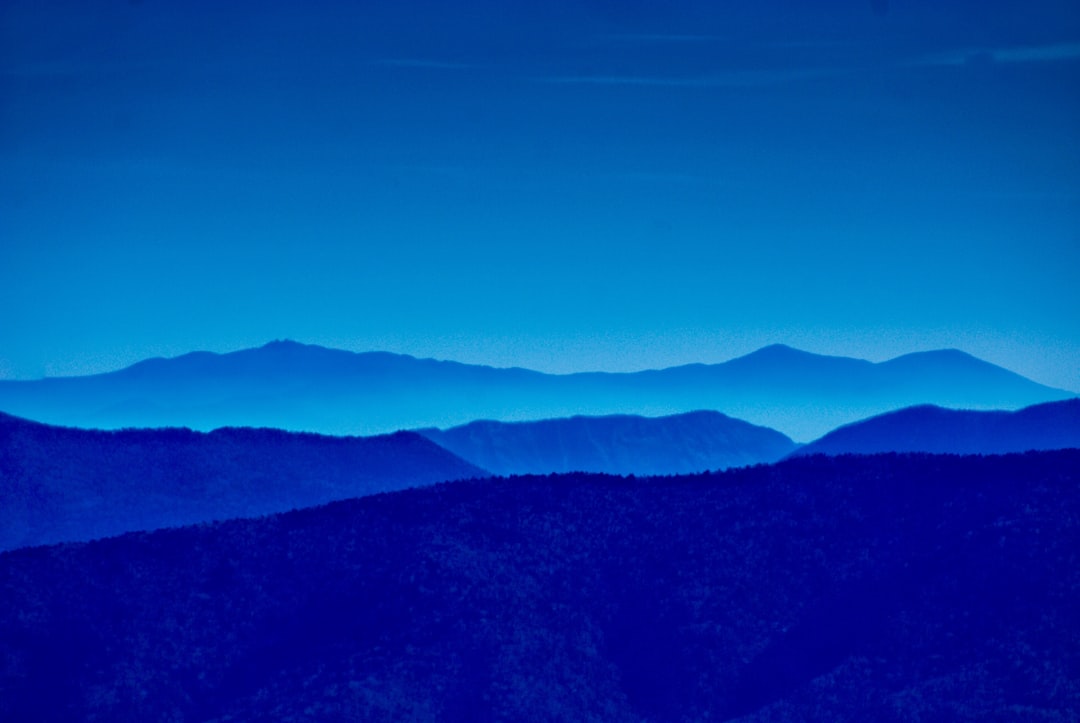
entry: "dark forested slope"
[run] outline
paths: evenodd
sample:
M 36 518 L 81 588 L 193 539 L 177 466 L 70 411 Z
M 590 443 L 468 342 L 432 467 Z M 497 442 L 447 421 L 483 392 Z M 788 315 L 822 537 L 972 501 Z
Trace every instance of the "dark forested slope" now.
M 469 481 L 380 495 L 265 518 L 131 535 L 89 543 L 20 550 L 0 555 L 0 718 L 7 720 L 729 720 L 856 720 L 897 721 L 1074 720 L 1080 698 L 1080 451 L 981 458 L 942 456 L 815 457 L 694 477 L 643 479 L 574 475 Z
M 49 426 L 0 414 L 0 549 L 62 541 L 85 540 L 130 531 L 279 512 L 350 497 L 484 474 L 480 470 L 418 435 L 407 433 L 368 438 L 338 438 L 265 429 L 223 429 L 205 434 L 183 429 L 92 431 Z

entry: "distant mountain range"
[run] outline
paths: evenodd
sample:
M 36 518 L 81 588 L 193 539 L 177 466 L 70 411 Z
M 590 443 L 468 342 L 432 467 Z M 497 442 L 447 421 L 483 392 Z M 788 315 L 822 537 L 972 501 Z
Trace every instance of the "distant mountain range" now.
M 285 341 L 227 354 L 198 352 L 171 359 L 151 359 L 109 374 L 28 381 L 0 381 L 0 410 L 52 424 L 99 428 L 178 426 L 207 430 L 223 426 L 268 427 L 333 434 L 373 434 L 424 427 L 447 428 L 480 419 L 523 421 L 584 415 L 632 414 L 658 416 L 708 409 L 779 430 L 799 441 L 812 440 L 845 423 L 920 403 L 971 409 L 1012 409 L 1073 396 L 1070 392 L 1049 388 L 955 350 L 909 354 L 883 363 L 811 354 L 777 344 L 722 364 L 698 364 L 632 373 L 587 373 L 552 375 L 517 368 L 501 369 L 377 352 L 356 353 Z
M 1016 412 L 951 410 L 930 406 L 913 407 L 846 425 L 801 448 L 780 432 L 708 411 L 654 418 L 624 415 L 567 418 L 515 423 L 480 421 L 445 430 L 425 429 L 370 438 L 325 436 L 268 429 L 224 428 L 207 434 L 174 428 L 107 431 L 55 427 L 0 414 L 0 549 L 62 541 L 86 540 L 131 531 L 269 513 L 407 487 L 473 476 L 592 472 L 639 476 L 683 474 L 773 462 L 790 455 L 907 452 L 990 454 L 1080 447 L 1080 398 L 1032 406 Z
M 406 432 L 371 438 L 338 438 L 265 429 L 222 429 L 206 434 L 180 429 L 93 431 L 48 426 L 0 414 L 0 550 L 62 541 L 85 540 L 127 532 L 238 517 L 251 517 L 358 496 L 486 474 L 482 471 L 419 435 Z
M 812 457 L 715 474 L 649 480 L 577 475 L 467 481 L 390 493 L 281 515 L 0 553 L 0 721 L 322 720 L 814 721 L 1067 721 L 1080 709 L 1080 567 L 1080 451 L 992 457 L 924 456 Z
M 445 430 L 423 429 L 416 431 L 460 457 L 496 474 L 537 474 L 578 471 L 644 475 L 682 474 L 777 461 L 796 448 L 791 439 L 772 429 L 756 426 L 709 410 L 655 418 L 625 415 L 582 417 L 511 423 L 479 421 Z
M 795 451 L 793 455 L 894 452 L 919 452 L 969 454 L 998 454 L 1023 451 L 1080 448 L 1080 397 L 1067 400 L 1031 406 L 1014 412 L 954 410 L 931 406 L 921 406 L 903 409 L 844 426 Z

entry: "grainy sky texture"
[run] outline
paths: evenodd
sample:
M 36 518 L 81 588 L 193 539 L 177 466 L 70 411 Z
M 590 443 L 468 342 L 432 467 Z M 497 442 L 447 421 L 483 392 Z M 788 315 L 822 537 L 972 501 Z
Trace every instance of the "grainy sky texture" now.
M 720 2 L 613 0 L 226 3 L 171 0 L 69 2 L 6 0 L 0 4 L 0 379 L 108 371 L 149 356 L 256 346 L 275 338 L 553 371 L 622 370 L 724 360 L 770 343 L 877 360 L 916 350 L 955 346 L 1051 385 L 1080 390 L 1080 10 L 1075 0 L 860 0 Z

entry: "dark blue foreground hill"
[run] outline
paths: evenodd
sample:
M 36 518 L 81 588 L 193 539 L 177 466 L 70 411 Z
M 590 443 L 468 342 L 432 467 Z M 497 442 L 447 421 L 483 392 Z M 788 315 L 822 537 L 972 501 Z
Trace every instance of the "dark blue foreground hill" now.
M 576 471 L 646 475 L 683 474 L 777 461 L 795 449 L 795 443 L 782 433 L 710 411 L 696 412 L 655 418 L 627 415 L 576 417 L 529 422 L 505 423 L 490 421 L 479 421 L 445 430 L 425 429 L 416 431 L 457 455 L 495 474 L 539 474 Z
M 798 449 L 793 455 L 861 453 L 868 454 L 891 451 L 966 454 L 998 454 L 1036 450 L 1080 448 L 1080 398 L 1031 406 L 1014 412 L 956 410 L 930 406 L 918 406 L 881 415 L 836 429 L 819 439 Z
M 339 438 L 266 429 L 222 429 L 206 434 L 183 429 L 96 431 L 47 426 L 0 413 L 0 549 L 64 541 L 85 540 L 126 532 L 286 511 L 350 497 L 481 475 L 483 471 L 418 435 L 405 432 L 372 438 Z
M 87 543 L 0 553 L 0 721 L 292 720 L 592 721 L 1068 721 L 1080 708 L 1080 451 L 993 457 L 924 456 L 812 457 L 714 474 L 656 479 L 577 475 L 467 481 L 385 494 L 264 518 L 130 535 Z

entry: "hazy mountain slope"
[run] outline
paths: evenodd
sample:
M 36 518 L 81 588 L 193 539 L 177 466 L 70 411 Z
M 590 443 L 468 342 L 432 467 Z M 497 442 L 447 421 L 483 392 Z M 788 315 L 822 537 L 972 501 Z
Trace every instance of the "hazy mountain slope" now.
M 1080 398 L 1031 406 L 1015 412 L 953 410 L 930 406 L 919 406 L 896 411 L 844 426 L 797 450 L 794 455 L 886 452 L 891 451 L 972 454 L 995 454 L 1033 450 L 1080 448 Z
M 182 429 L 91 431 L 47 426 L 0 414 L 0 549 L 70 540 L 84 540 L 129 531 L 278 512 L 355 496 L 483 474 L 480 470 L 418 435 L 407 433 L 371 438 L 337 438 L 264 429 L 223 429 L 207 434 Z
M 376 352 L 360 354 L 288 342 L 274 342 L 263 347 L 226 354 L 194 353 L 171 359 L 151 359 L 116 372 L 86 377 L 0 382 L 0 410 L 45 422 L 95 428 L 182 426 L 205 430 L 223 426 L 260 426 L 334 434 L 372 434 L 424 427 L 448 428 L 480 419 L 521 421 L 584 415 L 635 414 L 655 417 L 708 408 L 780 431 L 801 442 L 816 438 L 837 426 L 901 407 L 927 403 L 974 409 L 1011 409 L 1075 395 L 1041 385 L 957 351 L 918 353 L 878 364 L 860 360 L 816 355 L 777 345 L 722 364 L 687 366 L 625 374 L 592 373 L 551 375 L 520 369 L 500 369 Z
M 795 444 L 781 433 L 731 418 L 717 412 L 698 411 L 690 413 L 656 418 L 622 415 L 598 417 L 578 417 L 530 422 L 507 423 L 480 421 L 445 430 L 426 429 L 417 431 L 455 454 L 496 474 L 536 474 L 577 471 L 623 474 L 682 474 L 776 461 L 794 450 Z
M 0 718 L 7 720 L 706 720 L 1069 720 L 1080 707 L 1080 566 L 1080 451 L 985 458 L 916 456 L 814 457 L 702 476 L 650 480 L 581 475 L 456 483 L 369 497 L 257 520 L 247 520 L 0 554 Z

